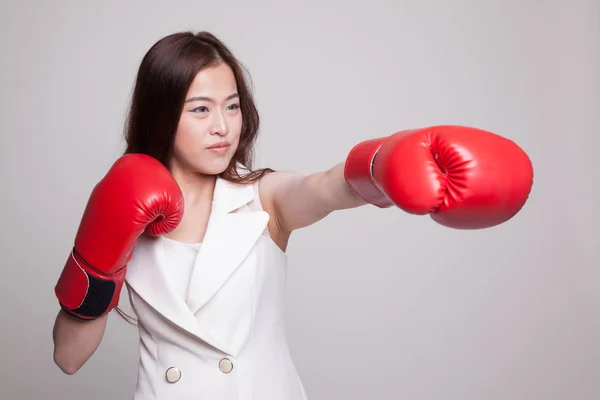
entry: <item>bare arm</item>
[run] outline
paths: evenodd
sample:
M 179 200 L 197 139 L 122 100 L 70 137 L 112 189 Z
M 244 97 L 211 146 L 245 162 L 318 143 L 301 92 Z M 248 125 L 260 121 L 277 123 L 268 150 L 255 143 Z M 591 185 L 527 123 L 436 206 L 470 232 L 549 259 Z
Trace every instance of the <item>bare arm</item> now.
M 53 331 L 54 351 L 54 361 L 63 372 L 70 375 L 75 374 L 87 361 L 91 357 L 98 347 L 103 337 L 107 321 L 108 314 L 94 320 L 85 321 L 77 319 L 69 315 L 61 309 L 56 318 Z
M 275 212 L 278 228 L 285 232 L 291 232 L 296 229 L 308 226 L 322 219 L 335 210 L 339 210 L 353 208 L 367 204 L 353 192 L 347 184 L 344 177 L 344 163 L 342 162 L 330 169 L 305 176 L 294 172 L 276 172 L 266 175 L 261 183 L 267 200 L 272 205 Z

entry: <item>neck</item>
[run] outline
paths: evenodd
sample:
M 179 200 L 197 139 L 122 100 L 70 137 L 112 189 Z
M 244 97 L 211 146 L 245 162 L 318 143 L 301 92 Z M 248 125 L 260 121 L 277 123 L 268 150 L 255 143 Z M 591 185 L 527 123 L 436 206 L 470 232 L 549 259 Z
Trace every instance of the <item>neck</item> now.
M 171 173 L 181 189 L 186 206 L 200 205 L 212 202 L 216 181 L 216 176 L 204 174 L 181 168 L 177 165 L 173 165 L 171 169 Z

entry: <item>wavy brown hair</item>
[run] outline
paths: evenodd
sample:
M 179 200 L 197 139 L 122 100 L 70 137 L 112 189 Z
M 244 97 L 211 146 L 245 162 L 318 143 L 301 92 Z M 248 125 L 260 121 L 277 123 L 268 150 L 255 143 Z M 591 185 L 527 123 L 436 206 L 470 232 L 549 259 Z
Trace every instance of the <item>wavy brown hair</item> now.
M 172 34 L 161 39 L 150 48 L 143 58 L 139 67 L 124 130 L 126 145 L 125 153 L 141 153 L 149 155 L 157 159 L 166 167 L 170 169 L 170 162 L 173 154 L 175 136 L 187 93 L 195 77 L 201 70 L 224 63 L 232 69 L 236 81 L 242 115 L 242 124 L 239 145 L 228 167 L 219 176 L 228 181 L 241 184 L 254 182 L 273 169 L 268 168 L 252 170 L 253 152 L 259 129 L 260 119 L 248 82 L 250 74 L 224 43 L 211 33 L 203 31 L 198 33 L 182 32 Z M 135 320 L 117 307 L 116 311 L 131 324 Z M 243 165 L 247 171 L 240 175 L 237 164 Z

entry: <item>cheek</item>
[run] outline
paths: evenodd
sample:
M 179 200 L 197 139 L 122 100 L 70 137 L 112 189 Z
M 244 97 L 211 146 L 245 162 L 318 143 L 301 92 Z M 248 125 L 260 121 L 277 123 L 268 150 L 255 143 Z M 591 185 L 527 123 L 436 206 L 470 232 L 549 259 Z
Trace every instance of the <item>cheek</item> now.
M 192 154 L 197 151 L 197 149 L 201 148 L 202 141 L 201 139 L 201 135 L 198 134 L 199 128 L 197 124 L 193 124 L 183 118 L 180 122 L 176 132 L 174 146 L 175 144 L 175 151 L 180 154 Z
M 239 143 L 239 139 L 241 134 L 242 124 L 243 121 L 241 115 L 240 116 L 235 118 L 232 123 L 231 125 L 230 134 L 234 137 L 232 141 L 234 141 L 236 144 Z

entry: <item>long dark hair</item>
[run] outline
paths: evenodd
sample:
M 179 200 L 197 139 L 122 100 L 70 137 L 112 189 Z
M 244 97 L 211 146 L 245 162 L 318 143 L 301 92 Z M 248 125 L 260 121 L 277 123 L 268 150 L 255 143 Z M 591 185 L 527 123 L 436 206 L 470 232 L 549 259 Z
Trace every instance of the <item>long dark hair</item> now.
M 226 170 L 219 175 L 224 179 L 236 183 L 248 183 L 258 180 L 266 173 L 273 171 L 270 167 L 252 171 L 254 145 L 259 131 L 260 118 L 247 79 L 249 75 L 244 67 L 231 52 L 225 44 L 211 33 L 203 31 L 195 34 L 191 32 L 180 32 L 164 37 L 154 44 L 145 55 L 139 68 L 125 127 L 126 153 L 144 153 L 157 159 L 168 168 L 173 151 L 175 135 L 187 92 L 195 77 L 201 70 L 224 63 L 232 69 L 236 81 L 242 115 L 242 126 L 238 148 Z M 246 168 L 247 172 L 240 175 L 237 166 L 238 162 Z
M 236 81 L 242 115 L 242 124 L 240 138 L 237 150 L 227 168 L 220 176 L 224 179 L 234 183 L 250 183 L 260 179 L 263 175 L 274 170 L 267 168 L 252 170 L 253 152 L 259 129 L 260 118 L 247 80 L 248 73 L 244 66 L 238 61 L 223 42 L 209 32 L 179 32 L 162 38 L 151 47 L 145 55 L 139 67 L 124 132 L 126 144 L 125 154 L 132 153 L 141 153 L 149 155 L 160 161 L 165 167 L 169 168 L 174 146 L 174 140 L 187 92 L 196 75 L 203 69 L 225 63 L 232 69 Z M 135 319 L 116 307 L 116 311 L 128 322 L 134 324 Z M 242 164 L 246 171 L 240 175 L 237 163 Z

